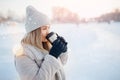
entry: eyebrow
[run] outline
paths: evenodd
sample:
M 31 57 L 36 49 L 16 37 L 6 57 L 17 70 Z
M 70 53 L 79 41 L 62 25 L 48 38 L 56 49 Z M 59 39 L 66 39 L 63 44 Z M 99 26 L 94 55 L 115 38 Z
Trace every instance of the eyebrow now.
M 51 27 L 49 26 L 43 26 L 43 28 L 46 27 Z

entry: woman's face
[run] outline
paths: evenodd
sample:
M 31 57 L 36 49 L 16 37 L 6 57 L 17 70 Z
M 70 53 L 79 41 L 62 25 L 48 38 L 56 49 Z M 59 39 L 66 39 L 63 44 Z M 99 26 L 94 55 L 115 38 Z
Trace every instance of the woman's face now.
M 47 41 L 46 37 L 49 32 L 50 26 L 46 25 L 48 26 L 42 26 L 41 28 L 41 32 L 42 42 L 47 42 Z

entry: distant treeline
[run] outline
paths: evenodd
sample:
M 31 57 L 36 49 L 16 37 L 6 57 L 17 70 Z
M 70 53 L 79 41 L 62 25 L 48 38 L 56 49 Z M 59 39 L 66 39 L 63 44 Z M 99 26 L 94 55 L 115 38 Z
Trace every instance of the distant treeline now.
M 78 24 L 81 23 L 96 22 L 109 22 L 107 23 L 114 22 L 120 22 L 120 9 L 115 9 L 115 10 L 105 14 L 100 15 L 102 16 L 87 19 L 85 18 L 80 18 L 78 14 L 71 11 L 70 10 L 63 7 L 53 7 L 52 12 L 52 17 L 51 21 L 54 23 L 74 23 Z M 17 15 L 12 11 L 7 11 L 9 12 L 5 15 L 2 14 L 2 12 L 0 12 L 0 23 L 3 23 L 8 21 L 12 21 L 20 23 L 20 22 L 24 22 L 25 20 L 25 16 L 22 16 L 20 17 Z
M 109 22 L 107 23 L 114 22 L 120 22 L 120 9 L 115 9 L 115 10 L 105 14 L 100 15 L 102 16 L 87 19 L 85 18 L 80 18 L 78 14 L 71 11 L 65 8 L 61 7 L 54 7 L 52 11 L 53 17 L 53 22 L 68 23 L 66 22 L 71 23 L 77 23 L 77 24 L 81 23 L 96 22 Z
M 21 15 L 22 16 L 18 16 L 14 11 L 8 10 L 8 12 L 6 13 L 0 12 L 0 23 L 5 23 L 3 22 L 11 21 L 21 23 L 19 22 L 24 22 L 25 18 L 25 17 Z
M 107 13 L 100 16 L 101 17 L 93 18 L 98 22 L 109 22 L 107 23 L 114 22 L 120 22 L 120 10 L 119 9 L 115 9 L 113 12 Z

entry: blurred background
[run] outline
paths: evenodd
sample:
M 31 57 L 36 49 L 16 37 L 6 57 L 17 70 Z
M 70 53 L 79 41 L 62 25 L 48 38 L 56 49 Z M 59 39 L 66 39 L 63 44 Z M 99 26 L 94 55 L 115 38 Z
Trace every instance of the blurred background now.
M 68 45 L 71 50 L 71 52 L 69 55 L 68 63 L 64 66 L 67 80 L 120 80 L 120 0 L 0 0 L 0 80 L 20 80 L 19 76 L 15 68 L 14 61 L 14 51 L 19 44 L 21 40 L 25 33 L 24 25 L 25 21 L 25 14 L 26 8 L 29 4 L 30 5 L 34 6 L 37 10 L 44 13 L 48 15 L 51 20 L 52 24 L 51 25 L 51 31 L 57 32 L 58 34 L 62 36 L 68 41 Z

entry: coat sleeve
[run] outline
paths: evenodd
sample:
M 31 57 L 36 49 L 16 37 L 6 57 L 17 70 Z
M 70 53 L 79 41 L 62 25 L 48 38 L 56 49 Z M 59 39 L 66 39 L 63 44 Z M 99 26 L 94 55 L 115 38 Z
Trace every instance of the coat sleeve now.
M 60 58 L 62 65 L 65 65 L 67 63 L 68 57 L 69 52 L 70 54 L 70 50 L 69 48 L 67 52 L 66 50 L 66 52 L 61 54 L 59 58 Z
M 40 62 L 42 62 L 40 67 L 38 67 L 34 60 L 33 60 L 26 56 L 16 56 L 15 59 L 16 68 L 20 76 L 21 80 L 48 80 L 53 79 L 53 78 L 55 74 L 60 68 L 62 66 L 60 62 L 55 58 L 52 56 L 48 54 L 45 56 L 43 63 L 42 61 Z

